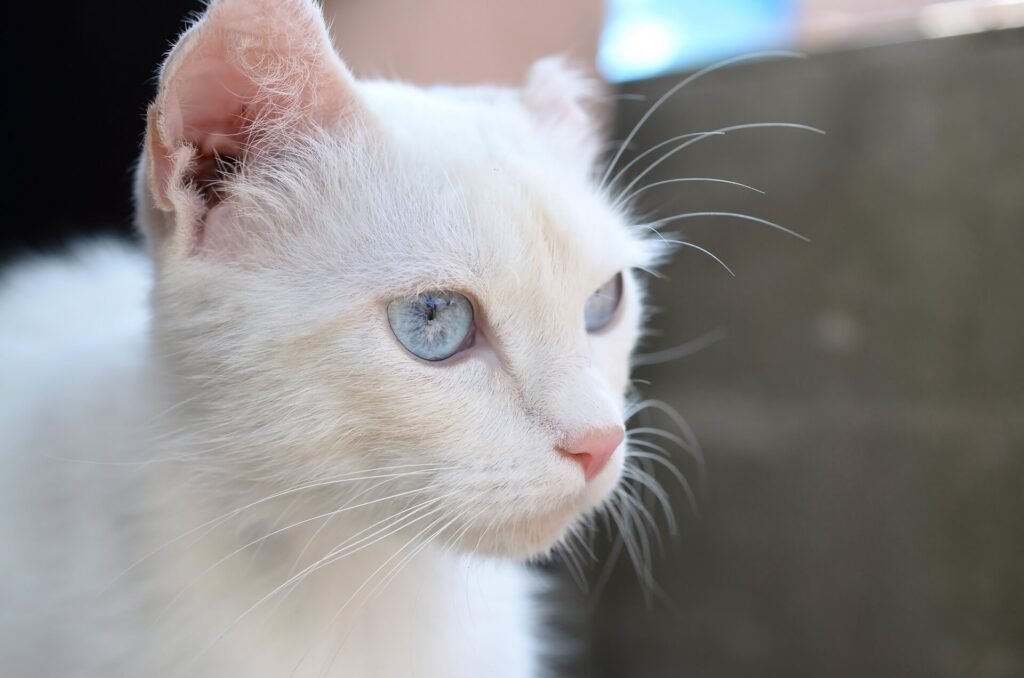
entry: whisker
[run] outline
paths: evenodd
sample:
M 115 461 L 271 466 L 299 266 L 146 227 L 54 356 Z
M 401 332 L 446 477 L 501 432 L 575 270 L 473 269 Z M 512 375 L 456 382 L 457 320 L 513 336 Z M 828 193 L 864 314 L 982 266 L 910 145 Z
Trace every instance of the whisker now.
M 292 498 L 287 507 L 279 513 L 270 526 L 271 531 L 275 530 L 286 520 L 286 516 L 290 514 L 299 503 L 302 498 L 301 493 Z M 257 561 L 261 553 L 266 541 L 260 541 L 249 557 L 249 562 L 243 575 L 248 575 L 248 574 Z
M 689 453 L 688 443 L 681 437 L 655 427 L 635 427 L 628 430 L 628 435 L 647 434 L 658 436 L 676 444 Z
M 377 567 L 338 609 L 324 625 L 320 635 L 327 633 L 341 615 L 356 598 L 392 560 L 400 556 L 411 546 L 415 549 L 416 540 L 425 532 L 431 529 L 444 519 L 443 515 L 427 525 Z M 329 657 L 325 657 L 319 673 L 321 676 L 326 675 L 347 640 L 351 630 L 340 639 L 335 650 Z M 315 643 L 315 639 L 310 644 L 306 651 L 299 659 L 292 672 L 294 674 L 305 660 Z M 386 573 L 381 580 L 387 577 Z
M 296 571 L 302 561 L 303 557 L 322 532 L 331 522 L 337 516 L 331 515 L 324 519 L 309 538 L 294 559 L 285 577 L 290 578 Z M 278 609 L 280 609 L 294 591 L 298 588 L 298 583 L 285 591 L 283 595 L 279 597 L 270 611 L 267 616 L 268 621 L 274 616 Z M 357 494 L 348 502 L 342 508 L 349 506 L 361 496 L 378 488 L 389 481 L 384 480 L 369 487 Z
M 696 338 L 674 347 L 648 353 L 634 354 L 632 361 L 634 366 L 647 366 L 668 363 L 692 355 L 713 345 L 727 337 L 728 331 L 724 328 L 716 328 Z
M 595 611 L 598 603 L 609 581 L 623 550 L 623 539 L 621 534 L 616 534 L 613 545 L 606 558 L 598 578 L 591 591 L 591 597 L 590 608 L 592 614 Z
M 664 546 L 659 533 L 657 522 L 649 510 L 638 497 L 629 491 L 628 485 L 623 495 L 626 500 L 635 508 L 638 522 L 638 527 L 648 526 L 650 529 L 650 533 L 654 538 L 659 550 L 663 552 Z M 650 549 L 646 530 L 641 530 L 644 536 L 644 541 L 648 543 L 646 548 L 648 555 L 648 559 L 650 562 Z
M 684 177 L 658 181 L 642 186 L 623 196 L 616 200 L 620 203 L 628 203 L 641 193 L 650 189 L 666 185 L 681 183 L 699 182 L 706 183 L 719 183 L 738 187 L 764 195 L 765 191 L 737 181 L 717 178 L 703 177 Z
M 625 419 L 629 420 L 644 410 L 656 410 L 669 417 L 684 436 L 689 447 L 695 455 L 696 460 L 700 464 L 702 476 L 707 473 L 699 443 L 694 433 L 683 417 L 674 409 L 663 401 L 655 399 L 646 399 L 632 404 L 627 411 Z
M 671 504 L 667 493 L 650 472 L 635 467 L 631 467 L 627 465 L 624 469 L 625 476 L 635 480 L 646 488 L 649 489 L 658 501 L 666 518 L 669 533 L 674 536 L 678 534 L 678 527 L 674 513 L 671 508 Z
M 587 589 L 587 585 L 582 565 L 579 561 L 576 553 L 572 546 L 571 540 L 576 536 L 574 532 L 570 531 L 565 540 L 559 546 L 558 552 L 562 556 L 562 560 L 566 570 L 570 575 L 579 589 L 584 593 Z
M 326 518 L 316 529 L 296 556 L 288 572 L 288 576 L 292 576 L 305 554 L 319 535 L 338 514 L 336 511 Z M 384 480 L 369 487 L 357 494 L 341 508 L 347 508 L 354 501 L 364 494 L 373 491 L 389 481 Z
M 412 520 L 403 523 L 410 516 L 454 494 L 454 492 L 424 502 L 381 520 L 349 537 L 318 560 L 288 579 L 282 586 L 288 585 L 312 574 L 319 569 L 350 556 L 399 532 L 411 525 L 427 517 L 443 510 L 443 506 L 434 509 Z M 358 540 L 359 536 L 384 522 L 389 523 Z
M 673 221 L 701 217 L 730 217 L 754 222 L 762 224 L 778 230 L 797 238 L 805 242 L 810 242 L 809 238 L 792 230 L 773 222 L 754 216 L 741 213 L 720 211 L 704 211 L 702 212 L 691 212 L 674 215 L 657 221 L 649 225 L 659 226 Z
M 736 277 L 735 272 L 720 258 L 709 250 L 692 242 L 682 240 L 661 238 L 661 241 L 665 243 L 694 249 L 704 254 L 712 259 L 716 262 L 727 272 L 733 277 Z M 651 229 L 656 232 L 656 229 Z
M 254 603 L 224 628 L 200 653 L 196 658 L 200 657 L 208 651 L 248 615 L 269 599 L 292 584 L 320 569 L 384 539 L 433 514 L 443 510 L 443 506 L 432 510 L 411 520 L 404 520 L 405 516 L 397 521 L 398 527 L 393 523 L 386 526 L 377 532 L 368 536 L 351 546 L 357 545 L 384 530 L 384 534 L 363 545 L 358 549 L 352 550 L 339 554 L 339 549 L 334 549 L 321 559 L 289 578 L 266 594 Z M 420 510 L 440 501 L 445 497 L 441 496 L 420 504 Z
M 609 183 L 608 187 L 615 186 L 629 170 L 642 160 L 665 146 L 687 139 L 696 141 L 713 136 L 726 136 L 726 131 L 719 129 L 715 130 L 692 132 L 676 135 L 661 141 L 646 149 L 634 157 L 619 170 Z M 624 189 L 614 200 L 613 205 L 620 206 L 625 202 L 622 198 L 628 189 Z
M 576 525 L 578 542 L 584 554 L 593 562 L 598 562 L 599 559 L 590 543 L 594 532 L 594 524 L 591 516 L 584 516 Z
M 637 572 L 643 582 L 645 597 L 649 598 L 650 585 L 653 579 L 653 573 L 651 569 L 652 557 L 648 535 L 631 495 L 628 491 L 628 487 L 624 486 L 622 506 L 624 517 L 630 526 L 630 532 L 634 536 L 640 556 L 640 560 L 637 564 Z
M 653 453 L 636 450 L 631 450 L 626 453 L 626 457 L 632 457 L 640 459 L 648 459 L 668 469 L 677 480 L 686 497 L 691 509 L 695 515 L 700 515 L 697 499 L 689 483 L 676 466 L 669 461 L 664 456 Z M 634 440 L 631 444 L 635 444 L 664 451 L 664 450 L 655 444 L 640 440 Z
M 451 525 L 461 518 L 472 508 L 468 505 L 458 514 L 423 540 L 393 566 L 366 595 L 363 605 L 367 604 L 382 587 L 388 585 L 405 567 L 409 563 Z M 349 598 L 325 625 L 325 630 L 329 629 L 348 606 L 385 566 L 397 557 L 426 532 L 446 517 L 443 515 L 425 527 L 408 541 L 405 545 L 383 562 Z M 324 676 L 340 652 L 347 638 L 347 633 L 331 657 L 327 659 L 322 670 Z
M 643 575 L 645 570 L 642 555 L 634 538 L 631 524 L 627 524 L 625 517 L 617 508 L 621 505 L 624 510 L 626 508 L 621 503 L 622 491 L 617 491 L 608 505 L 608 511 L 611 518 L 617 527 L 627 553 L 641 582 L 645 581 Z M 622 486 L 617 489 L 621 490 Z
M 774 50 L 776 51 L 761 51 L 729 58 L 710 65 L 688 76 L 667 91 L 653 104 L 634 126 L 621 145 L 618 152 L 614 155 L 601 179 L 600 185 L 604 186 L 610 174 L 614 169 L 626 147 L 633 139 L 650 117 L 667 101 L 679 91 L 691 83 L 717 70 L 737 63 L 772 58 L 803 58 L 801 54 L 795 52 Z
M 345 507 L 298 521 L 272 531 L 237 548 L 204 570 L 184 586 L 173 598 L 162 613 L 157 618 L 158 622 L 169 611 L 185 592 L 222 564 L 254 545 L 261 544 L 273 537 L 284 532 L 320 519 L 330 518 L 345 512 L 410 495 L 423 493 L 427 489 L 419 488 Z
M 373 473 L 386 470 L 415 467 L 426 467 L 419 470 L 402 474 L 394 474 L 355 476 L 356 473 L 367 473 L 367 471 L 354 472 L 340 475 L 334 479 L 309 483 L 278 492 L 235 509 L 190 529 L 144 555 L 114 577 L 102 591 L 105 592 L 125 575 L 145 561 L 185 538 L 205 528 L 213 529 L 225 521 L 245 511 L 278 498 L 311 489 L 349 482 L 361 482 L 367 480 L 386 478 L 398 478 L 437 472 L 447 470 L 436 464 L 408 464 L 391 467 L 384 467 L 368 472 Z M 199 538 L 209 533 L 207 529 Z
M 625 194 L 634 188 L 642 179 L 668 159 L 692 145 L 712 136 L 721 136 L 730 132 L 749 129 L 770 128 L 778 128 L 795 129 L 825 135 L 825 131 L 815 127 L 799 123 L 779 122 L 762 122 L 733 125 L 702 133 L 682 135 L 678 138 L 693 137 L 666 152 L 640 172 L 620 191 L 620 196 Z M 671 142 L 662 142 L 639 156 L 632 161 L 618 173 L 612 183 L 613 186 L 634 163 L 652 151 Z M 620 206 L 621 200 L 617 197 L 615 204 Z
M 395 569 L 372 590 L 368 594 L 368 599 L 372 597 L 378 590 L 387 585 L 399 574 L 401 570 L 448 528 L 466 515 L 471 510 L 472 506 L 466 506 L 461 512 L 457 514 L 446 523 L 435 531 L 431 536 L 423 540 L 419 546 L 412 552 L 399 562 Z

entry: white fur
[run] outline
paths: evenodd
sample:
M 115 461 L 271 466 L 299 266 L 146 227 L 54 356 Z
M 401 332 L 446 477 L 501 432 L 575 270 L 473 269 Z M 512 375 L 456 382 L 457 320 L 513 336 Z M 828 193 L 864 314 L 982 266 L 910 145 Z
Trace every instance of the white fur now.
M 273 55 L 289 64 L 292 20 L 305 29 L 323 30 L 317 11 L 305 0 L 222 0 L 183 38 L 166 67 L 141 164 L 139 212 L 153 262 L 133 249 L 101 244 L 78 249 L 73 256 L 25 263 L 8 274 L 0 293 L 0 662 L 7 676 L 388 676 L 526 678 L 541 672 L 533 583 L 518 563 L 548 551 L 591 514 L 619 481 L 624 452 L 620 449 L 606 468 L 588 483 L 577 464 L 554 450 L 572 437 L 595 428 L 623 425 L 629 356 L 639 332 L 642 295 L 630 270 L 650 265 L 657 249 L 630 229 L 592 182 L 593 142 L 573 101 L 558 101 L 550 78 L 572 78 L 549 64 L 537 70 L 526 89 L 418 89 L 394 83 L 356 83 L 341 69 L 328 99 L 347 108 L 334 120 L 299 87 L 259 115 L 240 173 L 225 181 L 223 201 L 207 204 L 187 176 L 202 150 L 201 139 L 189 137 L 188 107 L 170 113 L 162 108 L 187 100 L 195 59 L 230 58 L 208 45 L 239 28 L 231 23 L 278 11 L 293 13 L 268 25 L 283 26 Z M 426 364 L 405 351 L 389 331 L 383 306 L 394 296 L 431 287 L 453 289 L 470 296 L 478 312 L 481 336 L 474 347 L 445 364 Z M 612 328 L 588 335 L 583 326 L 583 302 L 614 273 L 626 271 L 625 297 Z M 343 558 L 297 580 L 345 540 L 356 539 Z M 317 68 L 344 69 L 335 56 L 306 51 L 294 58 L 325 59 Z M 186 115 L 176 133 L 162 116 Z

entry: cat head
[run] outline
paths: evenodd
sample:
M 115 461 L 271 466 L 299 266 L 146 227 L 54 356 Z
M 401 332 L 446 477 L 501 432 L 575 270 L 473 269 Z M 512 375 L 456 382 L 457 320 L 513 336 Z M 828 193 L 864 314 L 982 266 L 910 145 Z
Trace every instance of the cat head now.
M 174 47 L 162 69 L 158 96 L 151 107 L 138 182 L 138 218 L 155 263 L 154 344 L 187 438 L 204 468 L 247 483 L 284 487 L 364 477 L 362 500 L 382 515 L 407 515 L 409 524 L 479 552 L 526 556 L 549 550 L 580 517 L 596 509 L 618 483 L 624 461 L 623 432 L 631 353 L 640 331 L 643 294 L 635 272 L 652 264 L 658 247 L 633 230 L 594 180 L 600 137 L 585 109 L 588 83 L 558 62 L 540 61 L 521 88 L 429 88 L 355 80 L 332 47 L 319 9 L 309 0 L 216 0 Z M 341 506 L 350 485 L 321 485 L 320 497 Z

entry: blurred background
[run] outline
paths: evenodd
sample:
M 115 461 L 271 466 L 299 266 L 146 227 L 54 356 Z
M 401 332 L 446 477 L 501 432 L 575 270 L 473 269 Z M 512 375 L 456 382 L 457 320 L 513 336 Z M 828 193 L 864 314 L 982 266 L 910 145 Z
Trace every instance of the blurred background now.
M 1012 1 L 844 0 L 517 0 L 327 0 L 326 8 L 343 54 L 357 75 L 434 82 L 520 81 L 530 61 L 550 53 L 567 53 L 608 81 L 610 148 L 628 139 L 614 172 L 623 188 L 637 178 L 638 212 L 653 219 L 697 212 L 728 212 L 778 223 L 811 239 L 809 244 L 747 217 L 711 215 L 683 217 L 665 228 L 718 256 L 736 276 L 699 250 L 683 248 L 652 286 L 655 333 L 641 349 L 638 389 L 682 414 L 699 441 L 707 470 L 704 484 L 693 456 L 662 440 L 696 493 L 695 511 L 670 471 L 658 471 L 672 499 L 679 534 L 650 545 L 650 573 L 639 576 L 624 545 L 601 536 L 581 578 L 558 566 L 557 631 L 587 640 L 560 668 L 560 675 L 606 677 L 809 678 L 1024 677 L 1024 174 L 1024 3 Z M 158 62 L 199 1 L 121 2 L 14 5 L 5 8 L 3 129 L 6 158 L 2 257 L 52 248 L 74 236 L 104 232 L 131 237 L 130 175 Z M 652 104 L 689 75 L 723 58 L 776 49 L 796 49 L 808 56 L 739 62 L 687 84 L 632 133 Z M 704 139 L 645 170 L 675 143 L 648 150 L 674 136 L 754 123 L 789 123 L 825 129 L 827 136 L 792 127 L 751 127 Z M 683 435 L 672 416 L 652 405 L 634 423 Z M 761 193 L 724 183 L 676 180 L 695 178 L 743 182 Z

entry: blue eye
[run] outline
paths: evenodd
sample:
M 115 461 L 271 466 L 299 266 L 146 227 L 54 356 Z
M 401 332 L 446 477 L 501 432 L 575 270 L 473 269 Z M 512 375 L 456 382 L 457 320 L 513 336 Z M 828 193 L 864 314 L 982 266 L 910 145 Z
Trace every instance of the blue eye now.
M 585 325 L 588 332 L 597 332 L 610 324 L 621 301 L 623 289 L 623 281 L 622 274 L 618 273 L 589 297 L 585 305 L 584 312 Z
M 388 304 L 387 313 L 390 326 L 399 342 L 414 355 L 429 361 L 441 361 L 472 345 L 474 324 L 473 308 L 471 302 L 463 295 L 453 292 L 433 290 L 415 296 L 395 299 Z

